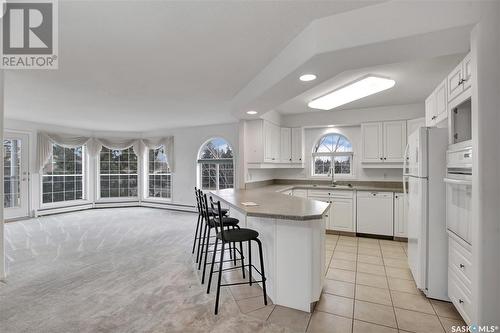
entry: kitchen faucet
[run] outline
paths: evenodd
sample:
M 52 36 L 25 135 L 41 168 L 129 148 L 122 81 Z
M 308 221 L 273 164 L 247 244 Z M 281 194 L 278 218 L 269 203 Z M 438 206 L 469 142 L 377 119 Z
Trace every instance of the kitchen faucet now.
M 335 178 L 334 174 L 335 174 L 334 170 L 334 166 L 332 165 L 330 168 L 331 183 L 331 187 L 336 187 L 337 185 L 337 181 L 336 183 Z

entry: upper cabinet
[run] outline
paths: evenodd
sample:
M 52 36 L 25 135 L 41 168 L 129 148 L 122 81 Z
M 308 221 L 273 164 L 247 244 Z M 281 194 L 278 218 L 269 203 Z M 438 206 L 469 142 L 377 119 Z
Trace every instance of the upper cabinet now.
M 303 156 L 302 139 L 302 128 L 281 128 L 281 146 L 280 155 L 282 163 L 302 163 Z
M 447 125 L 445 121 L 448 117 L 448 111 L 447 88 L 447 80 L 443 80 L 426 100 L 425 104 L 426 126 L 430 127 L 439 126 L 439 124 Z
M 271 122 L 264 120 L 252 120 L 245 123 L 245 151 L 247 162 L 251 168 L 270 168 L 301 167 L 303 153 L 302 144 L 302 128 L 283 128 Z
M 365 123 L 361 125 L 362 135 L 362 160 L 364 168 L 375 167 L 373 168 L 402 167 L 403 162 L 407 136 L 406 131 L 406 121 L 390 121 L 388 122 Z
M 448 103 L 454 99 L 460 95 L 466 90 L 471 87 L 472 65 L 470 52 L 455 69 L 448 75 L 447 80 L 448 88 L 447 92 L 448 98 Z

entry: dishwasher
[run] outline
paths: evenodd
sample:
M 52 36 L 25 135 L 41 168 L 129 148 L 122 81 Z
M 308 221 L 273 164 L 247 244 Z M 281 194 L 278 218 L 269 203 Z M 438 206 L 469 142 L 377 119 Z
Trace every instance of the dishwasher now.
M 357 191 L 357 233 L 389 236 L 393 236 L 393 192 L 363 191 Z

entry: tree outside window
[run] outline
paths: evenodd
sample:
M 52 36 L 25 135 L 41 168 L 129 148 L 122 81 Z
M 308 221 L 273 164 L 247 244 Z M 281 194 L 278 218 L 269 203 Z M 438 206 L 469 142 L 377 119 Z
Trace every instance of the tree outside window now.
M 200 177 L 200 187 L 205 190 L 214 190 L 230 188 L 234 188 L 234 158 L 232 149 L 228 142 L 221 138 L 214 138 L 203 145 L 200 151 L 198 158 Z
M 334 174 L 343 175 L 352 175 L 353 151 L 351 142 L 343 135 L 335 133 L 330 133 L 320 138 L 314 148 L 312 153 L 313 161 L 312 176 L 328 176 L 331 171 L 333 162 L 333 168 Z

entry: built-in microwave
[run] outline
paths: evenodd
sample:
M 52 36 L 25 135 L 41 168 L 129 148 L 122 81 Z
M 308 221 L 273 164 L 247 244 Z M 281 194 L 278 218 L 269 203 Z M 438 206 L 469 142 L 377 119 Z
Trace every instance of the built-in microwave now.
M 455 101 L 450 104 L 450 123 L 449 144 L 452 145 L 469 146 L 472 138 L 472 117 L 471 113 L 472 109 L 472 103 L 470 94 L 467 96 L 462 96 L 466 98 L 459 98 L 459 100 Z

